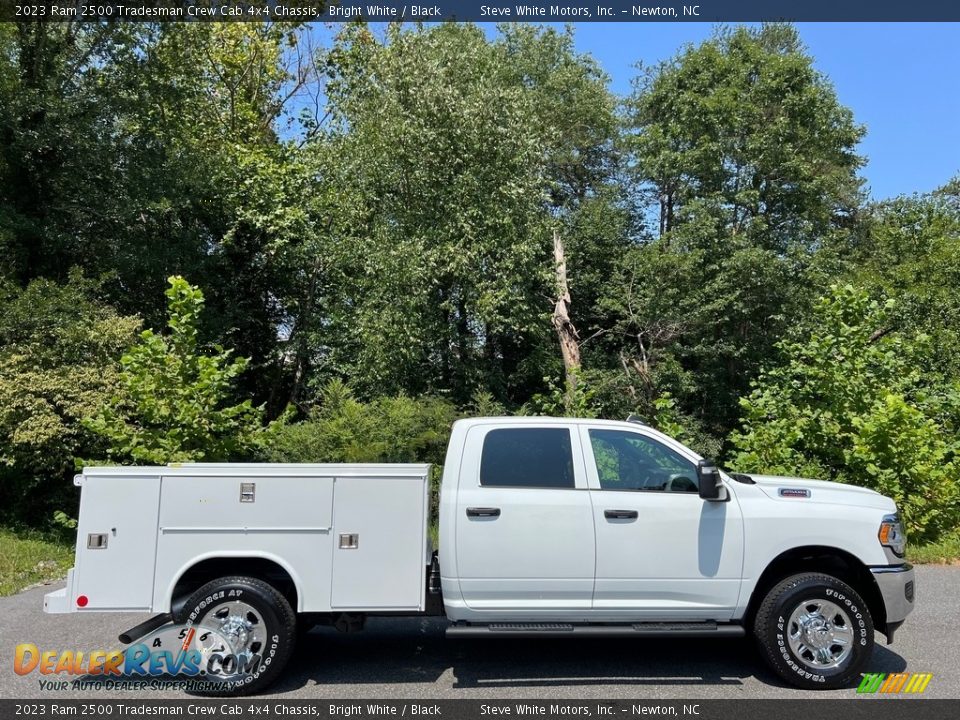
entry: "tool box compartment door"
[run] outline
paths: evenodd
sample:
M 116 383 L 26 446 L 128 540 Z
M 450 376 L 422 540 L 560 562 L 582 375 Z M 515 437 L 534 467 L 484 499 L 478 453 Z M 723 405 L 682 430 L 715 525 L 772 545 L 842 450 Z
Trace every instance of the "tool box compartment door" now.
M 334 486 L 333 574 L 331 607 L 337 609 L 422 610 L 425 589 L 427 482 L 425 477 L 350 477 L 336 479 Z
M 77 605 L 81 610 L 129 610 L 150 611 L 152 601 L 161 477 L 127 476 L 117 475 L 85 477 L 82 490 L 78 532 L 74 595 L 73 601 L 82 596 L 86 599 Z

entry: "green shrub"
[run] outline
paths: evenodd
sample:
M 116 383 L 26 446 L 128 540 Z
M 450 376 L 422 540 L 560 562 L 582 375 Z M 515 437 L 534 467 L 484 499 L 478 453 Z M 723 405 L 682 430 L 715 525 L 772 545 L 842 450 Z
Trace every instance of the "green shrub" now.
M 355 399 L 350 389 L 338 379 L 328 383 L 321 392 L 321 404 L 305 421 L 280 427 L 271 433 L 269 442 L 261 451 L 263 459 L 270 462 L 354 463 L 363 462 L 426 462 L 435 465 L 431 480 L 431 506 L 436 520 L 440 476 L 452 423 L 459 417 L 456 407 L 446 399 L 428 396 L 411 398 L 405 396 L 381 397 L 365 402 Z M 489 398 L 480 398 L 480 403 L 493 406 Z
M 827 479 L 870 487 L 895 499 L 909 532 L 916 541 L 933 540 L 958 523 L 958 441 L 956 433 L 957 390 L 939 380 L 935 368 L 926 368 L 927 340 L 923 335 L 908 336 L 896 331 L 892 303 L 881 306 L 860 289 L 834 287 L 831 295 L 819 300 L 808 333 L 777 344 L 785 363 L 762 373 L 750 395 L 740 401 L 745 415 L 743 430 L 732 435 L 732 467 L 745 472 L 765 472 Z
M 99 298 L 99 285 L 72 271 L 66 284 L 39 279 L 22 289 L 7 283 L 0 283 L 0 515 L 6 523 L 45 527 L 56 510 L 75 511 L 77 492 L 72 482 L 76 457 L 104 452 L 103 440 L 82 426 L 82 418 L 122 391 L 115 358 L 134 342 L 141 322 L 137 318 L 122 316 Z
M 272 435 L 269 445 L 263 449 L 263 457 L 270 462 L 422 462 L 442 464 L 451 424 L 459 417 L 455 406 L 445 399 L 427 396 L 414 399 L 405 396 L 381 397 L 364 403 L 356 399 L 349 388 L 338 379 L 328 383 L 321 393 L 321 403 L 305 421 L 277 429 Z
M 139 340 L 120 360 L 120 391 L 91 418 L 85 420 L 86 427 L 109 441 L 107 459 L 146 464 L 164 464 L 169 462 L 238 460 L 250 452 L 264 436 L 261 408 L 255 408 L 249 400 L 230 405 L 233 382 L 246 369 L 247 359 L 231 357 L 232 352 L 217 345 L 205 352 L 198 344 L 198 324 L 204 301 L 202 292 L 179 277 L 170 277 L 168 291 L 168 332 L 164 336 L 145 329 Z

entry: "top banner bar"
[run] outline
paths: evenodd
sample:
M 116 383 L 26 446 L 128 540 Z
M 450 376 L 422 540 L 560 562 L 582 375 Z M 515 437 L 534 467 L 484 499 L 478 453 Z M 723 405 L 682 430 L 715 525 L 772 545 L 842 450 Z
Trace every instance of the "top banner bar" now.
M 775 0 L 593 0 L 576 0 L 553 2 L 507 2 L 503 0 L 422 0 L 416 4 L 403 0 L 381 0 L 377 2 L 305 0 L 254 0 L 247 2 L 224 0 L 32 0 L 0 0 L 0 21 L 31 22 L 102 20 L 132 22 L 197 21 L 424 22 L 450 21 L 509 22 L 754 22 L 762 21 L 907 22 L 939 21 L 960 22 L 960 0 Z

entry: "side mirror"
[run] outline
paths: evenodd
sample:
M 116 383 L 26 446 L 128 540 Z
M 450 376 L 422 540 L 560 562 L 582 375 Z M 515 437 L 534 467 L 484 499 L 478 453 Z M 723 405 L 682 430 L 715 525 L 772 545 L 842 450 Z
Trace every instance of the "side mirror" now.
M 714 461 L 709 459 L 702 459 L 698 462 L 697 469 L 697 475 L 700 498 L 710 501 L 716 501 L 721 499 L 721 491 L 722 485 L 719 471 Z

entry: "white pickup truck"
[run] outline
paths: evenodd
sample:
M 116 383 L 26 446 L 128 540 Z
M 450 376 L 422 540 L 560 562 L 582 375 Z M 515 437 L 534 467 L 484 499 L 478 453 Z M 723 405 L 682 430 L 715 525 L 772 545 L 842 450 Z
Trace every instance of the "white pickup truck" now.
M 782 678 L 802 688 L 837 688 L 857 678 L 873 653 L 875 629 L 891 640 L 914 604 L 914 571 L 904 560 L 905 540 L 892 500 L 867 489 L 821 481 L 726 473 L 676 441 L 641 423 L 531 417 L 465 419 L 453 425 L 439 494 L 439 552 L 430 547 L 430 466 L 411 464 L 321 465 L 189 464 L 154 467 L 89 467 L 76 479 L 82 490 L 75 564 L 63 589 L 46 595 L 44 609 L 50 613 L 138 611 L 160 614 L 120 636 L 126 644 L 165 627 L 204 631 L 241 659 L 241 669 L 216 694 L 247 694 L 264 688 L 281 673 L 301 629 L 323 622 L 345 631 L 358 630 L 369 616 L 446 615 L 449 636 L 488 637 L 605 636 L 620 638 L 754 636 L 765 659 Z

